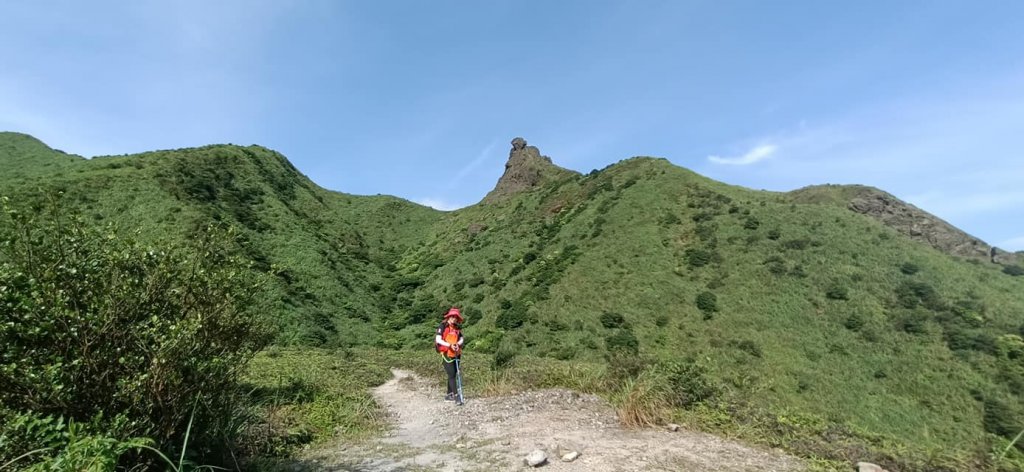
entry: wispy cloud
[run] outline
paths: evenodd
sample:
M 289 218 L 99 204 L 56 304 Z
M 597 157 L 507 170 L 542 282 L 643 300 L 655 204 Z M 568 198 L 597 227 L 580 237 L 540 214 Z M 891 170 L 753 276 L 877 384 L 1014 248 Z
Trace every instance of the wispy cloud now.
M 455 175 L 451 182 L 452 186 L 456 185 L 472 172 L 478 168 L 482 163 L 492 156 L 492 152 L 499 142 L 494 140 L 477 154 L 475 158 L 460 169 Z
M 772 156 L 777 151 L 778 147 L 772 144 L 763 144 L 755 147 L 741 156 L 735 157 L 708 156 L 708 160 L 716 164 L 731 165 L 748 165 L 756 163 Z
M 436 210 L 447 211 L 455 210 L 467 206 L 464 204 L 458 204 L 439 198 L 432 198 L 428 197 L 414 200 L 416 203 L 436 209 Z

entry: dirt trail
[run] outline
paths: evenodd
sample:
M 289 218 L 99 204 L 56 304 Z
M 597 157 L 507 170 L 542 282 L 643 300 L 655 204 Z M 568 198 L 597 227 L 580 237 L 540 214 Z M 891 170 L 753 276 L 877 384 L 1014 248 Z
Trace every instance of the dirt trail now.
M 461 407 L 445 401 L 436 386 L 406 371 L 393 370 L 395 378 L 373 390 L 377 401 L 388 408 L 395 426 L 386 438 L 364 444 L 328 447 L 309 454 L 306 459 L 322 470 L 371 471 L 466 471 L 527 470 L 524 459 L 534 449 L 544 450 L 549 460 L 541 470 L 593 472 L 614 471 L 801 471 L 806 467 L 800 460 L 775 451 L 761 450 L 706 434 L 682 430 L 673 433 L 665 429 L 626 430 L 620 427 L 612 407 L 598 397 L 560 389 L 529 392 L 508 396 L 469 399 Z M 562 462 L 561 456 L 572 451 L 579 452 L 579 457 L 572 462 Z

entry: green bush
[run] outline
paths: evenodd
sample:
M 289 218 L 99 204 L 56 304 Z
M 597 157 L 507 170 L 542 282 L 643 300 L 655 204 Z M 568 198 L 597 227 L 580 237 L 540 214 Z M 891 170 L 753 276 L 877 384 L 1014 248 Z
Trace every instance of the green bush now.
M 502 369 L 510 366 L 514 360 L 518 352 L 516 347 L 503 344 L 494 354 L 493 358 L 492 367 L 495 369 Z
M 745 220 L 743 225 L 744 229 L 751 230 L 756 230 L 760 226 L 760 222 L 757 218 L 752 216 L 748 216 Z
M 911 309 L 921 305 L 929 309 L 936 311 L 944 310 L 946 307 L 938 293 L 932 286 L 925 282 L 919 281 L 905 281 L 898 285 L 895 291 L 897 299 L 900 305 L 905 308 Z
M 676 362 L 672 361 L 657 364 L 653 369 L 667 381 L 670 398 L 670 404 L 675 407 L 688 408 L 698 403 L 708 401 L 719 395 L 720 389 L 709 378 L 708 368 L 698 364 L 692 359 L 688 359 L 683 362 Z
M 900 266 L 900 270 L 903 274 L 910 275 L 915 274 L 920 271 L 920 267 L 916 264 L 912 262 L 905 262 Z
M 512 330 L 520 327 L 530 320 L 528 314 L 528 307 L 521 301 L 516 301 L 508 303 L 508 308 L 502 310 L 496 318 L 495 325 L 499 328 L 506 330 Z
M 1024 267 L 1017 265 L 1008 265 L 1003 268 L 1003 272 L 1009 275 L 1014 276 L 1024 276 Z
M 844 322 L 844 326 L 848 329 L 852 331 L 859 331 L 865 324 L 865 320 L 863 315 L 859 313 L 854 313 L 847 317 L 846 321 Z
M 736 342 L 735 345 L 737 349 L 754 357 L 760 358 L 763 356 L 763 352 L 759 345 L 754 342 L 750 340 L 741 340 L 743 341 Z
M 984 409 L 983 422 L 985 430 L 993 434 L 1007 438 L 1011 438 L 1019 432 L 1024 424 L 1024 417 L 1003 401 L 993 398 L 986 398 L 983 403 Z
M 150 437 L 163 447 L 177 445 L 194 405 L 198 405 L 192 437 L 202 442 L 220 442 L 219 430 L 230 417 L 233 387 L 242 365 L 268 338 L 256 316 L 255 287 L 227 246 L 228 235 L 211 229 L 196 235 L 193 247 L 148 247 L 119 234 L 112 226 L 99 230 L 86 227 L 81 217 L 62 215 L 56 202 L 27 213 L 4 205 L 0 238 L 0 302 L 0 342 L 0 405 L 13 410 L 85 423 L 103 415 L 98 427 L 108 426 L 116 438 Z M 112 420 L 123 416 L 132 420 L 113 428 Z
M 781 233 L 779 229 L 775 228 L 777 229 L 772 229 L 768 231 L 766 235 L 767 239 L 772 240 L 777 240 L 781 237 Z
M 710 314 L 718 311 L 717 302 L 717 298 L 715 294 L 708 291 L 706 291 L 699 293 L 695 300 L 696 307 L 706 315 L 710 315 Z
M 622 327 L 625 322 L 624 316 L 618 313 L 606 311 L 602 313 L 599 319 L 602 326 L 608 329 L 612 329 Z
M 639 348 L 639 342 L 635 336 L 631 329 L 625 328 L 616 330 L 616 332 L 606 337 L 606 349 L 610 352 L 623 351 L 621 352 L 633 353 L 637 352 Z
M 928 313 L 917 310 L 913 310 L 905 313 L 896 320 L 897 327 L 906 333 L 918 335 L 927 333 L 927 323 L 929 319 Z
M 636 379 L 648 366 L 650 361 L 634 352 L 616 350 L 607 354 L 606 359 L 608 366 L 608 375 L 607 380 L 612 385 L 617 385 L 629 379 Z
M 838 283 L 832 283 L 826 290 L 825 294 L 828 299 L 837 300 L 848 300 L 849 295 L 847 287 Z
M 685 250 L 684 254 L 684 258 L 687 264 L 691 268 L 699 268 L 715 261 L 716 255 L 713 251 L 697 248 L 690 248 Z

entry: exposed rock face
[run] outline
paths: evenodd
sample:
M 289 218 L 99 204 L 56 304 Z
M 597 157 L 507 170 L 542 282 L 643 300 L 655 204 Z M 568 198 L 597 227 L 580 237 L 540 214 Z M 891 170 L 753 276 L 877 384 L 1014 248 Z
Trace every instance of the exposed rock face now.
M 989 258 L 991 247 L 980 240 L 969 235 L 940 219 L 884 192 L 876 190 L 864 192 L 850 201 L 848 207 L 852 210 L 872 217 L 916 240 L 924 242 L 941 251 L 955 255 L 974 258 Z
M 505 166 L 505 171 L 495 187 L 482 201 L 482 203 L 494 203 L 515 194 L 534 189 L 547 183 L 571 176 L 578 173 L 554 165 L 549 157 L 541 155 L 537 147 L 528 145 L 525 139 L 518 137 L 511 141 L 512 147 L 508 160 Z
M 790 193 L 798 201 L 816 201 L 820 199 L 822 190 L 831 190 L 842 197 L 848 209 L 871 217 L 909 237 L 948 254 L 963 257 L 986 260 L 1000 264 L 1009 264 L 1017 262 L 1017 255 L 994 248 L 983 241 L 966 233 L 937 217 L 876 188 L 864 186 L 813 186 Z

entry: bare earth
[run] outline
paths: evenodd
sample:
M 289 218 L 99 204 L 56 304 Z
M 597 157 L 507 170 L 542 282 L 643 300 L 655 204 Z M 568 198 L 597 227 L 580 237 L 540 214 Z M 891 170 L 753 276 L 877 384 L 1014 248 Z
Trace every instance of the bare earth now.
M 389 436 L 381 440 L 354 445 L 334 445 L 311 452 L 304 459 L 318 470 L 344 471 L 483 471 L 532 469 L 523 460 L 532 450 L 541 449 L 547 454 L 547 462 L 540 469 L 552 471 L 797 471 L 806 468 L 800 460 L 777 451 L 762 450 L 710 435 L 681 429 L 676 432 L 660 429 L 631 430 L 620 427 L 613 409 L 598 397 L 560 389 L 537 391 L 502 397 L 468 398 L 464 407 L 443 401 L 443 393 L 435 386 L 407 371 L 393 370 L 395 377 L 373 391 L 377 401 L 388 408 L 395 425 Z M 574 450 L 580 455 L 572 462 L 562 462 L 561 457 Z

